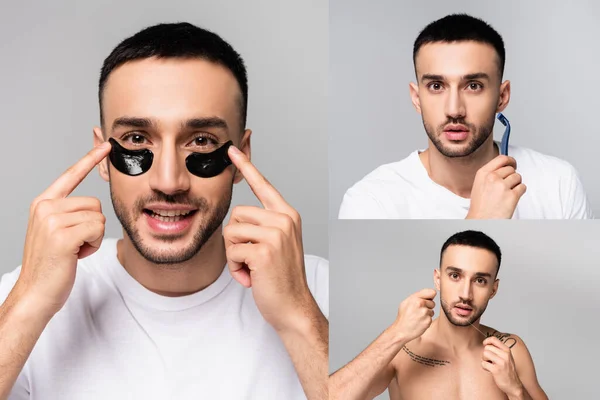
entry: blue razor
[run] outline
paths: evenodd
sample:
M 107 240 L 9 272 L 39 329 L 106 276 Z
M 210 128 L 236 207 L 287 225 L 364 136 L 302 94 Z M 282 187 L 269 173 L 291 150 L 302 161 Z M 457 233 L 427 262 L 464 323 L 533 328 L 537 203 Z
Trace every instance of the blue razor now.
M 501 155 L 508 155 L 508 146 L 511 128 L 508 120 L 502 113 L 498 113 L 497 118 L 506 128 L 505 130 L 501 141 L 500 152 Z

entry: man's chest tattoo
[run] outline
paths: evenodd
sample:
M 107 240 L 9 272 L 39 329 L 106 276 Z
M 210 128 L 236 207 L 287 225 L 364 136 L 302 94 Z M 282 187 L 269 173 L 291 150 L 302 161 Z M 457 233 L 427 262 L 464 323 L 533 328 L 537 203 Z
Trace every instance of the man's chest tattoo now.
M 451 363 L 449 361 L 439 360 L 431 358 L 424 357 L 416 354 L 411 351 L 404 345 L 403 349 L 406 354 L 412 359 L 412 361 L 416 362 L 420 364 L 432 367 L 444 366 Z

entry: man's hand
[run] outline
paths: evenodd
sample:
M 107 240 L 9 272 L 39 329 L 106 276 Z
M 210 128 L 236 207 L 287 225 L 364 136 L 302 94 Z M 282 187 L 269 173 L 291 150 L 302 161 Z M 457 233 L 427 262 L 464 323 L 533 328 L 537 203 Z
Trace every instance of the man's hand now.
M 37 341 L 51 318 L 63 307 L 74 285 L 77 260 L 93 253 L 98 249 L 103 238 L 105 219 L 101 212 L 100 201 L 94 198 L 78 197 L 66 198 L 80 183 L 95 166 L 106 157 L 111 146 L 107 143 L 94 149 L 69 169 L 39 196 L 31 204 L 23 258 L 19 278 L 4 303 L 0 307 L 0 376 L 0 399 L 7 398 L 17 378 Z
M 283 198 L 280 194 L 254 166 L 243 153 L 232 147 L 230 153 L 232 161 L 239 170 L 258 199 L 264 207 L 238 206 L 232 210 L 230 221 L 224 229 L 224 234 L 228 264 L 233 277 L 244 286 L 253 288 L 253 295 L 258 308 L 265 319 L 278 331 L 296 328 L 296 324 L 306 318 L 306 311 L 313 299 L 306 281 L 300 215 Z
M 428 329 L 432 322 L 435 304 L 433 300 L 437 293 L 435 289 L 424 289 L 413 294 L 402 301 L 399 307 L 398 316 L 392 328 L 398 333 L 402 340 L 408 342 L 420 336 Z
M 241 173 L 264 208 L 244 206 L 233 208 L 229 224 L 223 229 L 228 263 L 232 276 L 245 287 L 251 287 L 257 307 L 267 322 L 277 331 L 291 358 L 307 398 L 311 400 L 328 399 L 327 369 L 328 365 L 328 323 L 309 290 L 306 278 L 300 216 L 237 148 L 230 146 L 229 153 L 231 160 Z
M 90 197 L 66 197 L 75 189 L 94 167 L 106 157 L 110 150 L 109 142 L 95 148 L 70 168 L 31 203 L 21 272 L 11 296 L 11 300 L 18 301 L 25 298 L 41 314 L 49 319 L 62 308 L 72 289 L 75 279 L 77 260 L 89 256 L 98 249 L 103 238 L 105 226 L 105 217 L 102 213 L 100 200 Z
M 388 328 L 352 361 L 330 376 L 330 399 L 372 399 L 385 391 L 394 377 L 396 372 L 392 361 L 407 343 L 423 334 L 431 325 L 435 304 L 433 300 L 437 294 L 436 290 L 426 288 L 408 297 L 400 303 L 397 317 L 393 324 Z
M 522 176 L 516 172 L 517 164 L 515 159 L 508 156 L 500 155 L 495 158 L 478 170 L 475 176 L 471 193 L 471 203 L 469 211 L 467 215 L 467 219 L 508 219 L 512 218 L 518 202 L 526 191 L 526 187 L 522 182 Z
M 482 356 L 482 367 L 487 371 L 491 373 L 497 386 L 501 390 L 511 398 L 520 398 L 524 390 L 523 385 L 517 373 L 514 360 L 510 348 L 497 338 L 492 336 L 487 338 L 483 341 L 484 349 Z

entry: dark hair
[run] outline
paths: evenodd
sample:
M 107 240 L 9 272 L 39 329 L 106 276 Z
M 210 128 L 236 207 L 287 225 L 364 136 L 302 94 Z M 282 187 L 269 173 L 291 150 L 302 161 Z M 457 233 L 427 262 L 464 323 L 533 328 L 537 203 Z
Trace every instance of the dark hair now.
M 188 23 L 165 23 L 149 27 L 122 41 L 110 54 L 104 61 L 101 71 L 99 82 L 99 98 L 101 123 L 103 126 L 102 98 L 104 87 L 111 72 L 116 68 L 130 61 L 154 57 L 163 58 L 179 58 L 183 59 L 196 58 L 204 59 L 223 66 L 230 70 L 239 84 L 242 96 L 240 107 L 241 128 L 246 126 L 246 119 L 248 96 L 247 74 L 243 59 L 229 44 L 216 34 Z
M 413 61 L 416 71 L 416 56 L 419 50 L 423 45 L 436 42 L 445 42 L 474 41 L 491 45 L 496 50 L 499 60 L 499 66 L 500 78 L 502 78 L 505 64 L 505 52 L 503 40 L 499 33 L 483 20 L 464 14 L 452 14 L 433 22 L 426 26 L 420 33 L 415 41 L 413 49 Z
M 456 233 L 446 240 L 442 247 L 440 254 L 440 265 L 444 253 L 447 248 L 454 245 L 471 247 L 483 249 L 490 251 L 496 256 L 498 263 L 497 273 L 500 267 L 502 257 L 500 248 L 492 238 L 485 234 L 479 231 L 468 230 L 462 232 Z

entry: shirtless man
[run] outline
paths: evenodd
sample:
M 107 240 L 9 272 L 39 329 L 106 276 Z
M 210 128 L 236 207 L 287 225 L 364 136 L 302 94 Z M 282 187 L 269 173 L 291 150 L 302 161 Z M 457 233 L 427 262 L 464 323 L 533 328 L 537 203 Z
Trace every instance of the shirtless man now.
M 489 301 L 497 293 L 499 281 L 497 275 L 501 260 L 501 253 L 497 244 L 482 232 L 464 231 L 451 236 L 442 247 L 439 269 L 434 270 L 435 289 L 424 289 L 408 297 L 400 304 L 397 319 L 378 338 L 353 360 L 330 377 L 330 393 L 333 399 L 372 399 L 388 388 L 391 399 L 462 399 L 548 399 L 538 382 L 532 358 L 523 340 L 517 335 L 500 333 L 494 329 L 479 323 Z M 433 321 L 436 291 L 440 291 L 441 315 Z

